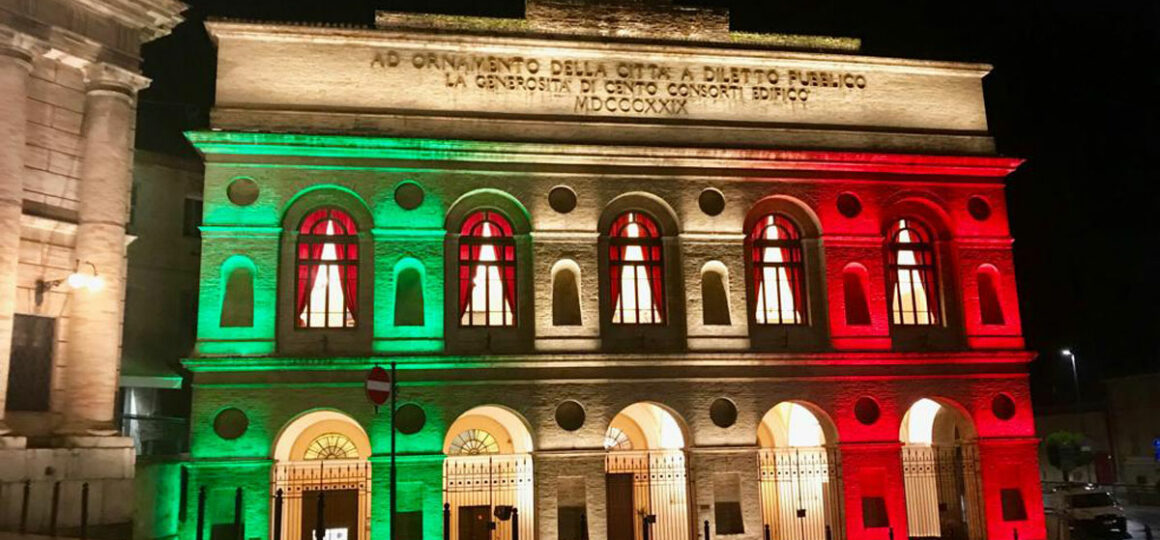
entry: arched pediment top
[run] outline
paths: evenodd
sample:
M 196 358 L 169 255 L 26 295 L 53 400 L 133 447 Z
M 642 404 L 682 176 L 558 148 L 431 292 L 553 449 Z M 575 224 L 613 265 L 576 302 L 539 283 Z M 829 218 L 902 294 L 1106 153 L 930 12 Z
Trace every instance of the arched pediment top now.
M 464 221 L 475 212 L 485 210 L 497 211 L 509 220 L 516 234 L 528 234 L 531 230 L 531 223 L 530 214 L 526 208 L 520 201 L 510 194 L 500 190 L 487 188 L 471 191 L 458 198 L 448 209 L 444 223 L 445 229 L 453 233 L 458 233 Z
M 656 220 L 663 236 L 674 236 L 680 234 L 680 225 L 675 212 L 670 205 L 658 196 L 645 192 L 633 192 L 619 195 L 607 204 L 600 217 L 597 229 L 603 234 L 607 234 L 615 219 L 626 212 L 633 211 L 641 211 Z
M 357 226 L 360 234 L 369 233 L 374 224 L 373 215 L 368 204 L 360 196 L 350 189 L 341 186 L 330 184 L 321 184 L 303 190 L 294 196 L 288 203 L 283 213 L 282 225 L 284 229 L 294 230 L 306 215 L 313 210 L 325 207 L 338 208 L 349 214 Z
M 757 202 L 749 211 L 745 220 L 745 230 L 747 234 L 761 218 L 773 213 L 781 214 L 787 217 L 797 225 L 803 238 L 818 238 L 822 233 L 820 221 L 816 213 L 804 202 L 796 198 L 784 195 L 771 195 Z
M 953 237 L 950 216 L 944 204 L 931 195 L 911 192 L 894 198 L 884 207 L 882 230 L 887 231 L 895 220 L 906 218 L 915 219 L 922 222 L 938 240 L 948 240 Z

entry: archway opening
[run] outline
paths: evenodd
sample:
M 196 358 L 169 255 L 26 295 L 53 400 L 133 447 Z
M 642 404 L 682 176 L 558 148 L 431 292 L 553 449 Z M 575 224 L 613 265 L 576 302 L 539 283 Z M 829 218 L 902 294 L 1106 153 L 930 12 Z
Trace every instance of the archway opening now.
M 494 538 L 510 538 L 513 527 L 518 527 L 521 538 L 533 538 L 534 499 L 532 457 L 532 437 L 525 421 L 512 411 L 503 407 L 487 405 L 471 409 L 460 415 L 447 431 L 443 448 L 447 458 L 444 462 L 444 503 L 450 507 L 450 535 L 453 540 L 490 540 Z
M 759 460 L 763 526 L 769 528 L 771 537 L 786 540 L 842 540 L 845 536 L 840 469 L 836 427 L 821 411 L 811 405 L 795 402 L 782 402 L 770 409 L 763 417 L 758 427 Z
M 967 414 L 952 404 L 933 399 L 924 398 L 915 402 L 903 417 L 900 432 L 902 460 L 906 497 L 908 530 L 910 538 L 941 538 L 951 540 L 980 540 L 985 536 L 979 463 L 974 426 Z
M 314 411 L 300 416 L 285 426 L 277 437 L 273 451 L 275 462 L 272 481 L 272 516 L 282 515 L 279 523 L 271 525 L 281 527 L 282 537 L 293 540 L 313 540 L 321 529 L 323 540 L 366 540 L 370 538 L 371 468 L 368 459 L 371 454 L 369 438 L 361 426 L 349 416 L 335 411 Z
M 606 468 L 607 539 L 612 540 L 643 540 L 645 526 L 650 530 L 648 538 L 658 540 L 686 540 L 690 538 L 691 516 L 685 449 L 688 437 L 682 423 L 671 411 L 657 404 L 641 402 L 628 406 L 614 417 L 605 434 Z

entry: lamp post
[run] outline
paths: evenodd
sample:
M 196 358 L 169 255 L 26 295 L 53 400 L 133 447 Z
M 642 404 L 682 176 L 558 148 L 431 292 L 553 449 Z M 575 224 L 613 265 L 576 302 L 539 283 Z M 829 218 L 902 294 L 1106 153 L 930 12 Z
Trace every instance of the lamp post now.
M 1076 357 L 1070 348 L 1064 348 L 1061 352 L 1062 355 L 1070 361 L 1071 368 L 1076 395 L 1076 401 L 1078 402 L 1080 398 L 1080 389 L 1078 379 L 1076 361 Z

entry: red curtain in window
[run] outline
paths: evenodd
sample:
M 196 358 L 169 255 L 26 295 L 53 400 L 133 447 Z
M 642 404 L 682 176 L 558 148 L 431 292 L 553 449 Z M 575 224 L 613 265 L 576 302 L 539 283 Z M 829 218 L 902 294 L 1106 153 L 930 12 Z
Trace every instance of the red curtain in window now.
M 609 253 L 610 285 L 610 304 L 614 309 L 622 293 L 621 286 L 623 267 L 627 265 L 641 266 L 646 269 L 653 302 L 662 321 L 664 317 L 663 246 L 658 224 L 649 217 L 636 211 L 623 214 L 614 220 L 609 232 L 610 239 L 617 239 L 611 242 Z M 625 258 L 630 247 L 640 247 L 643 260 L 627 262 Z M 630 225 L 636 225 L 637 236 L 630 236 Z
M 764 287 L 777 287 L 779 283 L 765 283 L 765 268 L 772 268 L 784 270 L 792 296 L 793 307 L 798 316 L 804 319 L 804 285 L 803 281 L 801 239 L 797 226 L 785 216 L 780 214 L 769 214 L 756 222 L 751 230 L 748 238 L 751 248 L 753 295 L 760 294 Z M 780 260 L 766 260 L 770 249 L 776 249 Z
M 298 260 L 297 268 L 296 313 L 299 319 L 305 313 L 318 273 L 325 264 L 334 264 L 340 267 L 339 276 L 346 307 L 357 321 L 358 307 L 358 260 L 357 227 L 349 214 L 336 209 L 319 209 L 308 214 L 301 223 L 298 230 L 299 236 L 296 253 Z M 329 244 L 333 246 L 336 254 L 334 261 L 321 261 L 324 249 Z
M 513 229 L 509 221 L 502 215 L 492 211 L 480 211 L 469 215 L 462 225 L 459 250 L 459 316 L 462 317 L 467 311 L 474 285 L 474 276 L 480 266 L 485 264 L 499 267 L 504 297 L 514 314 L 516 307 L 516 288 L 515 247 L 513 241 Z M 493 246 L 497 261 L 480 261 L 483 246 Z

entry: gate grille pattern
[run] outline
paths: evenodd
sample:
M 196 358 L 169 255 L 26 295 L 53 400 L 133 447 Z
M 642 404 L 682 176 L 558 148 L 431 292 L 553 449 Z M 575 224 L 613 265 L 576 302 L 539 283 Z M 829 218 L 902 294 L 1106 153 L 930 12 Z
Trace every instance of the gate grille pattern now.
M 281 537 L 285 540 L 296 540 L 302 537 L 304 527 L 308 529 L 314 527 L 313 523 L 302 524 L 302 499 L 304 491 L 358 490 L 358 514 L 359 531 L 355 531 L 359 540 L 370 539 L 371 471 L 370 464 L 364 461 L 342 460 L 316 460 L 318 461 L 283 463 L 276 465 L 273 471 L 271 495 L 271 516 L 276 515 L 277 493 L 280 488 L 283 494 Z M 273 522 L 271 521 L 271 538 L 273 538 Z
M 762 449 L 758 454 L 763 524 L 769 526 L 772 538 L 778 540 L 841 540 L 845 539 L 844 514 L 842 500 L 840 460 L 836 449 L 821 447 Z
M 910 537 L 940 537 L 953 540 L 982 540 L 985 533 L 982 506 L 977 447 L 973 444 L 949 445 L 904 445 L 902 449 L 902 461 L 906 494 L 908 529 Z
M 444 463 L 443 480 L 444 502 L 450 505 L 450 531 L 452 540 L 471 540 L 458 538 L 459 524 L 459 507 L 488 506 L 498 527 L 491 535 L 492 540 L 511 538 L 512 520 L 500 521 L 493 514 L 495 506 L 512 506 L 518 509 L 520 538 L 534 539 L 533 523 L 534 505 L 533 470 L 531 456 L 524 454 L 508 455 L 457 456 L 447 458 Z
M 646 514 L 655 514 L 656 520 L 650 530 L 650 540 L 688 540 L 691 525 L 689 507 L 689 482 L 684 451 L 679 450 L 657 451 L 619 451 L 609 452 L 606 457 L 606 472 L 610 474 L 633 473 L 634 531 L 634 540 L 642 540 L 642 520 Z

